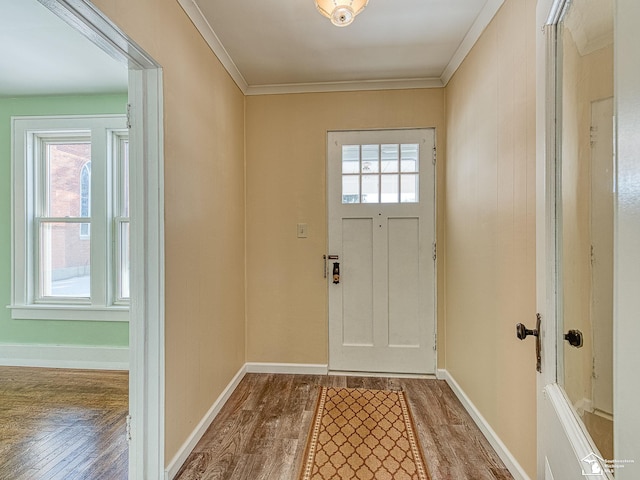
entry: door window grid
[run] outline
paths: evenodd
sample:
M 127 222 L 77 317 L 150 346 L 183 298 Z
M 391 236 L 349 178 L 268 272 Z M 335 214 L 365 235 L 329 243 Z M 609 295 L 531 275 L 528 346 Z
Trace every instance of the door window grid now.
M 420 200 L 418 194 L 419 188 L 419 144 L 376 144 L 342 145 L 342 204 L 371 203 L 416 203 Z

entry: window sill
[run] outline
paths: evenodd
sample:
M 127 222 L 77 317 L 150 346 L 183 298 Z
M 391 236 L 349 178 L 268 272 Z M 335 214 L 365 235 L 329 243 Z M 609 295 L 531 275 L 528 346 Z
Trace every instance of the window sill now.
M 129 306 L 95 307 L 81 305 L 77 306 L 63 305 L 49 305 L 13 305 L 6 307 L 11 309 L 11 319 L 18 319 L 41 320 L 63 320 L 86 321 L 102 321 L 125 322 L 129 321 Z

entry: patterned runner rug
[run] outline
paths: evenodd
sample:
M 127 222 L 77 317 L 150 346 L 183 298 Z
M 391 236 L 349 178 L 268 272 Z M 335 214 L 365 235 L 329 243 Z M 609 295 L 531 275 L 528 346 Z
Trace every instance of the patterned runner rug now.
M 300 480 L 429 480 L 428 475 L 408 407 L 404 392 L 398 391 L 322 387 L 315 416 L 306 449 Z

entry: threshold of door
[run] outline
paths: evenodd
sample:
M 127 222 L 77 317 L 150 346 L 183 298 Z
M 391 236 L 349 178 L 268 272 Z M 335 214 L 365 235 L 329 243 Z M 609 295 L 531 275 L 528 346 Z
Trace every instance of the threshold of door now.
M 329 370 L 328 375 L 339 376 L 352 376 L 369 377 L 392 378 L 404 378 L 427 379 L 435 379 L 437 378 L 435 374 L 424 374 L 402 373 L 376 372 L 363 372 L 349 371 Z

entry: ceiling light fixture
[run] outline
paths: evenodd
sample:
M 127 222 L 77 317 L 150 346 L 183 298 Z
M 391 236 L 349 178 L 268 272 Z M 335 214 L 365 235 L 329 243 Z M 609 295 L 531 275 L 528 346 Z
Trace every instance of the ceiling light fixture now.
M 320 13 L 331 20 L 334 26 L 344 27 L 350 25 L 358 14 L 367 6 L 369 0 L 314 0 L 317 8 Z

